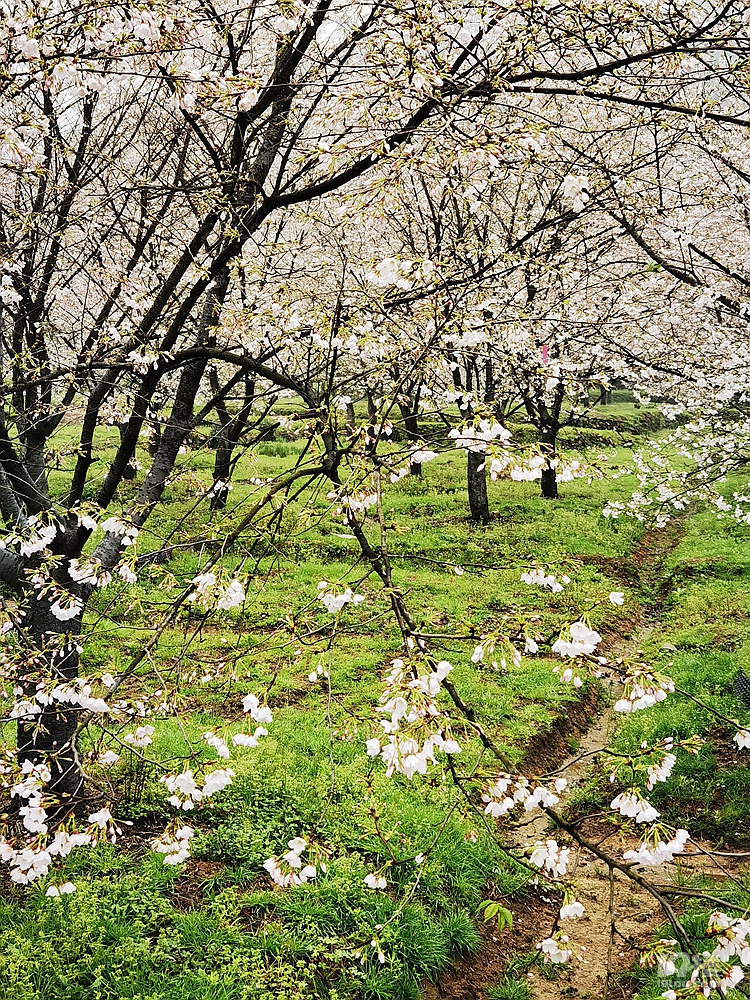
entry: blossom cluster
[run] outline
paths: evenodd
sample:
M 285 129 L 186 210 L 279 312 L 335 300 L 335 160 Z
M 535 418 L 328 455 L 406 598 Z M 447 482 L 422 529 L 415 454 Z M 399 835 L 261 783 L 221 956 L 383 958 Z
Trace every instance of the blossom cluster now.
M 218 610 L 225 611 L 241 606 L 245 599 L 245 592 L 243 586 L 236 578 L 225 585 L 220 582 L 215 573 L 209 571 L 192 578 L 191 583 L 195 589 L 188 596 L 187 600 L 192 603 L 198 603 L 206 608 L 213 607 Z
M 134 544 L 139 534 L 139 529 L 129 522 L 117 517 L 113 516 L 104 520 L 100 526 L 103 531 L 119 538 L 123 547 L 128 547 Z
M 409 475 L 413 465 L 422 465 L 434 460 L 438 457 L 438 453 L 428 449 L 416 447 L 410 450 L 408 458 L 408 463 L 400 466 L 392 470 L 389 475 L 390 481 L 394 484 Z
M 544 471 L 555 470 L 557 481 L 561 483 L 571 482 L 578 478 L 601 478 L 602 474 L 597 468 L 588 466 L 576 459 L 564 460 L 557 456 L 551 456 L 535 452 L 527 456 L 515 455 L 507 451 L 495 451 L 491 457 L 490 470 L 491 479 L 495 481 L 502 475 L 518 482 L 528 482 L 541 479 Z
M 649 708 L 659 702 L 664 701 L 669 693 L 674 692 L 675 688 L 674 681 L 666 675 L 657 672 L 644 665 L 640 665 L 629 670 L 624 680 L 622 697 L 614 704 L 614 711 L 622 713 L 628 713 Z
M 574 658 L 593 654 L 597 646 L 602 640 L 602 636 L 582 621 L 571 623 L 567 630 L 567 638 L 563 634 L 552 644 L 552 651 L 558 653 L 560 656 Z
M 387 717 L 379 720 L 384 734 L 366 741 L 367 755 L 381 758 L 386 766 L 386 775 L 391 776 L 395 771 L 410 779 L 417 773 L 426 774 L 428 764 L 435 764 L 435 749 L 441 750 L 447 754 L 458 754 L 462 749 L 453 737 L 435 700 L 452 666 L 446 661 L 440 661 L 432 667 L 427 661 L 419 660 L 406 664 L 402 659 L 395 659 L 380 700 L 382 707 L 378 710 Z
M 167 831 L 152 844 L 153 851 L 164 854 L 164 864 L 171 865 L 182 864 L 190 855 L 190 841 L 194 836 L 194 829 L 184 824 L 176 830 L 173 835 Z
M 690 998 L 708 998 L 717 994 L 723 998 L 744 980 L 745 974 L 740 966 L 731 963 L 730 958 L 738 958 L 742 965 L 750 965 L 750 948 L 747 944 L 748 922 L 742 919 L 732 919 L 723 913 L 713 913 L 709 919 L 708 936 L 718 935 L 718 943 L 713 951 L 703 951 L 687 982 L 682 988 L 665 990 L 660 996 L 665 1000 L 686 1000 Z M 665 975 L 674 975 L 676 968 L 677 952 L 667 951 L 659 956 L 660 971 Z M 659 942 L 666 946 L 677 942 Z
M 12 42 L 12 67 L 17 72 L 25 71 L 33 81 L 54 94 L 66 86 L 78 98 L 117 87 L 118 78 L 133 71 L 137 61 L 152 61 L 159 52 L 171 52 L 170 74 L 174 77 L 175 92 L 170 102 L 176 107 L 191 108 L 199 95 L 198 85 L 206 73 L 192 69 L 192 80 L 187 73 L 192 61 L 188 52 L 180 53 L 182 48 L 189 50 L 201 39 L 200 30 L 178 5 L 164 3 L 140 9 L 132 7 L 123 10 L 108 5 L 90 13 L 83 32 L 62 30 L 59 22 L 50 19 L 50 8 L 35 9 L 6 20 L 13 29 L 8 39 Z M 29 153 L 16 147 L 16 155 L 21 161 L 19 165 L 29 170 Z M 6 134 L 6 144 L 12 148 L 19 144 Z M 179 79 L 180 70 L 186 79 Z
M 53 556 L 50 547 L 62 529 L 60 525 L 51 520 L 44 521 L 39 515 L 31 515 L 22 529 L 7 533 L 0 542 L 0 548 L 8 548 L 27 558 L 41 554 L 43 560 L 25 572 L 38 600 L 47 599 L 52 615 L 62 622 L 71 620 L 82 614 L 84 602 L 80 594 L 71 592 L 58 584 L 55 579 L 56 571 L 64 569 L 70 582 L 85 587 L 106 587 L 112 582 L 112 574 L 95 556 L 83 556 L 71 558 L 62 566 L 60 557 Z M 134 525 L 114 516 L 107 518 L 99 524 L 95 518 L 85 512 L 73 511 L 78 525 L 92 531 L 99 527 L 105 532 L 118 538 L 123 549 L 132 545 L 140 532 Z M 134 557 L 123 558 L 113 569 L 128 584 L 135 583 L 137 578 L 133 568 Z
M 471 662 L 476 664 L 484 662 L 485 657 L 489 658 L 492 668 L 496 670 L 506 668 L 509 661 L 516 666 L 520 666 L 522 659 L 522 654 L 509 639 L 501 639 L 497 634 L 492 634 L 483 637 L 472 653 Z M 535 641 L 527 637 L 526 642 L 526 652 L 538 652 L 538 647 Z
M 304 838 L 296 837 L 288 842 L 289 851 L 279 858 L 275 856 L 268 859 L 264 862 L 263 866 L 276 884 L 282 887 L 296 886 L 307 882 L 317 876 L 317 869 L 315 865 L 303 863 L 301 856 L 308 846 L 307 842 Z
M 354 494 L 345 493 L 342 495 L 336 491 L 332 491 L 327 494 L 327 500 L 336 501 L 341 505 L 335 510 L 338 516 L 353 514 L 364 513 L 369 509 L 377 505 L 378 501 L 378 494 L 361 491 Z
M 660 838 L 660 829 L 658 825 L 636 849 L 626 851 L 623 855 L 624 859 L 648 867 L 657 867 L 664 863 L 671 862 L 676 854 L 682 853 L 689 838 L 689 833 L 683 829 L 676 830 L 674 837 L 666 842 Z
M 581 918 L 585 911 L 583 904 L 566 894 L 564 904 L 560 910 L 560 919 Z
M 363 880 L 364 884 L 369 888 L 373 890 L 381 890 L 387 888 L 387 880 L 384 876 L 380 876 L 370 872 Z
M 628 791 L 620 794 L 612 800 L 610 807 L 616 810 L 624 817 L 634 818 L 637 823 L 653 823 L 658 817 L 660 813 L 636 791 Z
M 45 894 L 47 897 L 56 898 L 74 893 L 76 890 L 76 886 L 68 880 L 59 886 L 53 885 L 49 886 Z
M 234 776 L 234 771 L 229 768 L 224 768 L 208 772 L 204 777 L 202 786 L 198 783 L 191 768 L 180 773 L 164 775 L 159 779 L 170 793 L 167 802 L 175 807 L 186 811 L 191 810 L 199 803 L 209 798 L 230 785 Z
M 551 876 L 558 877 L 565 875 L 569 863 L 570 849 L 564 846 L 559 845 L 555 839 L 548 839 L 544 841 L 537 841 L 531 850 L 530 860 L 533 865 L 548 872 Z
M 652 790 L 657 783 L 666 782 L 670 776 L 676 762 L 676 756 L 672 751 L 674 745 L 673 741 L 668 738 L 664 740 L 666 753 L 661 755 L 659 759 L 648 766 L 647 773 L 647 789 Z
M 573 955 L 573 951 L 569 944 L 569 940 L 568 936 L 558 932 L 549 938 L 543 940 L 538 947 L 542 954 L 544 963 L 559 964 L 564 964 L 569 961 Z
M 582 212 L 590 198 L 589 190 L 590 186 L 589 178 L 583 174 L 567 174 L 563 180 L 561 195 L 562 199 L 566 206 L 576 213 Z
M 552 807 L 559 802 L 559 794 L 567 785 L 567 778 L 557 778 L 554 782 L 554 792 L 542 784 L 524 776 L 501 773 L 491 785 L 487 786 L 482 796 L 485 806 L 484 812 L 494 818 L 505 815 L 518 805 L 522 804 L 527 813 L 539 808 Z
M 430 259 L 412 260 L 404 258 L 387 257 L 376 263 L 370 272 L 365 275 L 366 279 L 373 285 L 386 287 L 390 286 L 406 290 L 411 289 L 416 282 L 429 282 L 435 279 L 435 266 Z M 425 80 L 420 74 L 414 74 L 419 76 L 420 80 Z
M 70 559 L 68 565 L 68 573 L 73 581 L 95 587 L 106 587 L 111 581 L 111 574 L 102 565 L 97 558 L 77 558 Z
M 561 592 L 570 581 L 570 577 L 563 575 L 558 582 L 554 574 L 546 574 L 543 569 L 536 567 L 531 570 L 523 572 L 520 577 L 521 581 L 530 585 L 534 585 L 551 590 L 552 593 L 556 593 Z
M 123 742 L 137 748 L 144 748 L 152 744 L 153 740 L 152 738 L 155 731 L 154 726 L 147 724 L 136 728 L 135 732 L 126 734 L 123 738 Z
M 592 655 L 595 651 L 597 646 L 602 640 L 601 635 L 582 621 L 578 621 L 571 624 L 552 645 L 552 651 L 558 653 L 561 657 L 573 659 Z M 563 668 L 558 665 L 553 668 L 553 672 L 559 674 L 564 683 L 572 682 L 574 686 L 578 688 L 582 687 L 583 682 L 579 674 L 570 666 Z M 601 662 L 607 661 L 601 658 Z
M 258 747 L 260 738 L 269 734 L 266 726 L 271 724 L 273 720 L 273 714 L 269 707 L 261 704 L 257 696 L 252 693 L 243 697 L 243 712 L 248 715 L 258 724 L 252 734 L 244 733 L 237 733 L 232 736 L 232 745 L 249 748 Z M 221 747 L 220 756 L 225 750 L 228 757 L 228 751 L 223 741 L 216 737 L 215 742 L 211 739 L 210 744 L 216 746 L 217 750 Z M 204 734 L 205 739 L 213 734 Z
M 15 884 L 26 885 L 46 876 L 54 859 L 66 857 L 75 848 L 95 843 L 100 835 L 100 831 L 104 832 L 114 841 L 119 830 L 112 825 L 112 816 L 106 807 L 88 816 L 88 829 L 83 831 L 70 831 L 64 828 L 58 828 L 51 840 L 41 836 L 33 844 L 20 849 L 15 848 L 5 837 L 0 836 L 0 860 L 10 865 L 10 878 Z M 32 805 L 30 800 L 29 807 L 40 812 L 32 817 L 40 835 L 46 834 L 47 827 L 44 821 L 46 815 L 40 805 Z
M 242 705 L 244 714 L 249 714 L 254 721 L 262 725 L 267 725 L 272 723 L 273 717 L 271 709 L 261 704 L 259 699 L 255 694 L 251 693 L 243 697 Z
M 486 452 L 491 442 L 497 442 L 505 445 L 510 439 L 512 435 L 503 425 L 496 421 L 492 422 L 484 418 L 462 429 L 455 428 L 449 431 L 448 436 L 455 441 L 455 447 L 467 451 L 481 454 Z
M 714 912 L 710 917 L 707 928 L 708 935 L 716 938 L 714 953 L 719 960 L 726 961 L 733 957 L 737 957 L 743 965 L 750 965 L 750 920 L 743 918 L 731 918 L 721 912 Z
M 16 797 L 25 800 L 27 804 L 19 809 L 19 815 L 23 817 L 23 824 L 26 830 L 32 833 L 46 833 L 48 828 L 46 822 L 47 814 L 42 805 L 42 799 L 45 783 L 49 781 L 51 773 L 48 767 L 44 764 L 35 764 L 28 759 L 22 763 L 20 779 L 11 787 L 11 797 Z
M 348 604 L 355 606 L 365 601 L 365 596 L 356 594 L 348 586 L 344 591 L 337 593 L 329 588 L 331 587 L 328 581 L 324 580 L 318 583 L 318 599 L 325 607 L 330 614 L 337 614 Z
M 176 808 L 186 811 L 191 810 L 198 804 L 208 799 L 231 784 L 235 772 L 230 768 L 220 768 L 206 773 L 201 784 L 191 768 L 177 774 L 163 775 L 160 779 L 170 794 L 167 801 Z M 252 735 L 240 733 L 234 735 L 231 740 L 234 746 L 256 747 L 261 737 L 267 735 L 268 730 L 264 727 L 273 721 L 272 711 L 266 706 L 262 705 L 257 695 L 250 693 L 243 698 L 243 711 L 259 724 Z M 229 747 L 223 738 L 210 730 L 202 734 L 204 741 L 215 750 L 220 758 L 228 759 L 230 755 Z M 154 727 L 142 727 L 135 732 L 149 741 Z
M 237 733 L 232 736 L 232 743 L 235 747 L 240 746 L 248 748 L 256 748 L 259 744 L 260 738 L 264 736 L 268 735 L 268 730 L 262 726 L 257 726 L 252 734 L 244 733 Z
M 35 150 L 30 143 L 38 132 L 36 128 L 22 125 L 15 128 L 7 126 L 0 133 L 0 165 L 22 172 L 34 171 L 43 161 L 43 154 Z M 3 298 L 9 305 L 21 300 L 20 296 L 14 291 L 12 297 Z
M 42 710 L 55 704 L 68 705 L 84 711 L 100 714 L 110 713 L 111 709 L 104 699 L 93 695 L 91 684 L 84 678 L 80 677 L 56 684 L 50 688 L 44 680 L 39 680 L 34 694 L 22 699 L 23 689 L 19 687 L 14 690 L 16 700 L 10 712 L 10 718 L 30 720 L 41 714 Z

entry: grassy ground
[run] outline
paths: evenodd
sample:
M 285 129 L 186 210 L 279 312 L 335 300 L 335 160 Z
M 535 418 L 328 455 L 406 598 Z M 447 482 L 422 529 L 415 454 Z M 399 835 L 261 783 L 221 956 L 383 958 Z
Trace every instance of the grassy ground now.
M 357 563 L 357 545 L 330 515 L 324 495 L 306 492 L 277 511 L 285 526 L 279 541 L 264 533 L 247 533 L 228 555 L 228 565 L 252 574 L 245 606 L 215 621 L 188 608 L 163 635 L 153 655 L 165 676 L 178 676 L 184 731 L 172 720 L 159 725 L 153 751 L 165 761 L 208 728 L 240 729 L 239 697 L 248 691 L 265 692 L 275 719 L 259 749 L 233 753 L 234 783 L 211 810 L 190 815 L 199 833 L 185 869 L 167 868 L 147 844 L 170 814 L 154 771 L 125 753 L 110 777 L 122 794 L 118 814 L 135 822 L 122 847 L 74 853 L 63 874 L 78 885 L 74 896 L 45 898 L 46 882 L 29 890 L 11 889 L 0 904 L 0 993 L 16 1000 L 300 1000 L 311 996 L 338 1000 L 416 1000 L 422 980 L 435 977 L 455 956 L 477 950 L 476 909 L 483 897 L 516 898 L 528 875 L 502 854 L 457 793 L 436 774 L 389 780 L 364 752 L 385 670 L 400 646 L 385 597 Z M 627 586 L 617 570 L 639 543 L 640 525 L 601 518 L 605 499 L 628 496 L 630 479 L 574 481 L 552 505 L 537 497 L 537 484 L 491 483 L 492 524 L 482 529 L 468 523 L 461 457 L 448 453 L 426 467 L 423 480 L 406 478 L 385 490 L 384 507 L 395 579 L 423 630 L 457 639 L 434 641 L 437 650 L 454 664 L 454 682 L 492 736 L 518 761 L 532 736 L 550 725 L 576 692 L 558 681 L 544 660 L 531 658 L 496 669 L 469 661 L 478 637 L 536 615 L 547 636 L 589 608 L 593 627 L 623 628 L 648 595 Z M 745 567 L 737 529 L 703 515 L 692 520 L 668 567 L 673 579 L 665 633 L 655 634 L 648 654 L 674 663 L 677 682 L 709 692 L 728 711 L 733 672 L 750 650 L 750 605 L 740 586 Z M 163 507 L 139 541 L 140 551 L 218 537 L 238 521 L 256 488 L 250 481 L 291 467 L 301 446 L 281 441 L 262 444 L 239 466 L 227 513 L 213 516 L 197 497 L 210 482 L 211 454 L 194 450 L 170 486 Z M 199 571 L 204 554 L 194 547 L 175 550 L 169 565 L 149 567 L 136 587 L 115 597 L 99 592 L 90 614 L 99 620 L 98 636 L 85 645 L 84 670 L 121 669 L 138 650 L 182 583 Z M 691 818 L 708 831 L 736 829 L 747 810 L 748 768 L 731 767 L 721 801 L 711 763 L 715 743 L 698 760 L 682 761 L 670 790 L 674 815 L 698 802 L 704 811 Z M 297 889 L 275 889 L 261 864 L 295 836 L 306 837 L 319 877 Z M 637 742 L 658 730 L 675 735 L 707 720 L 685 707 L 627 720 L 622 739 Z M 320 579 L 356 584 L 367 601 L 332 620 L 315 598 Z M 519 574 L 536 563 L 573 580 L 556 596 L 522 584 Z M 461 732 L 463 769 L 469 771 L 481 752 L 469 732 Z M 157 681 L 145 667 L 132 680 L 132 692 L 152 693 Z M 613 589 L 627 591 L 624 609 L 593 607 Z M 387 873 L 388 892 L 369 891 L 362 879 L 375 870 Z M 330 672 L 330 689 L 306 677 L 320 663 Z M 607 462 L 615 465 L 627 455 L 609 448 Z M 115 446 L 114 432 L 100 446 Z
M 750 549 L 745 540 L 746 528 L 732 521 L 718 520 L 713 512 L 697 513 L 685 519 L 683 537 L 661 566 L 661 578 L 652 585 L 660 588 L 657 625 L 642 640 L 644 659 L 670 674 L 680 690 L 700 700 L 725 717 L 747 727 L 750 713 L 732 690 L 739 669 L 750 672 L 750 593 L 747 582 L 750 571 Z M 733 741 L 736 729 L 679 693 L 654 708 L 621 718 L 616 736 L 622 751 L 635 751 L 644 740 L 651 742 L 671 736 L 678 740 L 699 733 L 706 742 L 698 755 L 680 754 L 670 782 L 656 785 L 650 797 L 668 822 L 689 828 L 694 834 L 715 844 L 750 845 L 750 831 L 747 824 L 747 804 L 750 799 L 750 762 Z M 608 781 L 604 779 L 598 791 L 606 798 Z

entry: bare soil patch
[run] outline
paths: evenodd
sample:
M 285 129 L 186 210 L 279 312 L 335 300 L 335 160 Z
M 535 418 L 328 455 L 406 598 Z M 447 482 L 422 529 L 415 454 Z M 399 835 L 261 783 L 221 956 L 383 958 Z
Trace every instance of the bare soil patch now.
M 224 870 L 225 866 L 218 862 L 190 858 L 186 863 L 179 878 L 175 880 L 171 900 L 172 904 L 176 910 L 183 912 L 199 908 L 205 904 L 204 885 Z
M 534 950 L 539 939 L 540 927 L 552 927 L 559 908 L 558 901 L 545 901 L 539 897 L 525 896 L 514 901 L 504 901 L 514 916 L 513 930 L 498 933 L 496 921 L 489 922 L 481 928 L 483 943 L 478 955 L 458 960 L 433 983 L 426 983 L 423 1000 L 436 1000 L 443 997 L 452 1000 L 477 1000 L 485 997 L 485 988 L 497 982 L 513 956 Z

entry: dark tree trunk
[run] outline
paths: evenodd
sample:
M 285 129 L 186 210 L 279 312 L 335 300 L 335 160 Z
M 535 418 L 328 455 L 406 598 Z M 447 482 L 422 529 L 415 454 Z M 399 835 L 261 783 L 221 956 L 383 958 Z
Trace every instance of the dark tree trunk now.
M 222 441 L 216 451 L 213 474 L 214 487 L 209 507 L 213 510 L 220 510 L 225 507 L 228 497 L 233 464 L 232 462 L 234 446 L 230 444 L 226 444 Z
M 422 439 L 418 425 L 418 412 L 411 412 L 405 419 L 404 423 L 407 436 L 410 443 L 414 445 L 421 443 Z M 410 460 L 410 476 L 421 477 L 422 473 L 422 463 Z
M 137 471 L 133 459 L 135 448 L 133 448 L 131 452 L 131 457 L 124 469 L 122 475 L 123 480 L 132 480 L 136 477 Z M 121 446 L 123 445 L 125 437 L 125 429 L 126 425 L 120 425 L 119 428 Z
M 220 424 L 220 429 L 218 433 L 218 443 L 215 454 L 213 476 L 213 491 L 210 503 L 211 510 L 220 510 L 225 507 L 229 492 L 228 485 L 231 477 L 232 465 L 233 445 L 229 438 L 229 431 L 231 420 L 226 404 L 222 401 L 217 405 L 216 410 Z M 215 393 L 219 391 L 218 375 L 212 370 L 211 375 L 212 388 Z
M 354 433 L 356 426 L 356 415 L 354 405 L 350 400 L 346 405 L 346 415 L 347 429 Z
M 157 454 L 161 445 L 161 439 L 162 427 L 159 419 L 152 419 L 149 423 L 149 427 L 150 433 L 149 437 L 148 450 L 150 456 L 153 457 Z
M 403 420 L 406 437 L 410 444 L 415 445 L 422 443 L 422 437 L 419 430 L 418 421 L 418 402 L 414 401 L 411 405 L 400 404 L 400 408 Z M 422 463 L 410 461 L 410 475 L 420 477 L 422 473 Z
M 490 519 L 486 474 L 486 455 L 470 451 L 467 454 L 467 483 L 469 503 L 472 520 L 477 523 L 488 524 Z
M 77 749 L 77 734 L 80 708 L 56 701 L 34 717 L 33 722 L 18 722 L 17 732 L 19 760 L 45 764 L 50 768 L 51 778 L 46 790 L 61 799 L 61 805 L 75 800 L 82 788 L 83 776 Z M 30 673 L 20 679 L 26 697 L 33 700 L 39 682 L 44 679 L 47 693 L 57 684 L 72 680 L 77 676 L 79 660 L 77 637 L 80 633 L 81 616 L 62 622 L 51 613 L 51 602 L 45 597 L 38 601 L 33 593 L 26 607 L 25 632 L 35 654 L 34 659 L 29 655 Z
M 484 393 L 484 399 L 485 403 L 490 404 L 495 402 L 496 386 L 492 361 L 487 358 L 484 363 L 484 382 L 485 386 Z
M 556 468 L 548 464 L 542 469 L 541 488 L 541 496 L 547 499 L 558 499 L 558 493 Z M 540 434 L 541 453 L 546 457 L 548 463 L 556 457 L 556 431 L 552 429 L 543 429 Z
M 232 419 L 224 401 L 217 403 L 216 409 L 220 424 L 213 474 L 214 488 L 210 503 L 211 510 L 221 510 L 226 506 L 231 479 L 236 461 L 234 457 L 234 451 L 243 433 L 247 429 L 255 395 L 255 380 L 246 378 L 243 404 L 238 414 Z M 215 371 L 211 371 L 211 382 L 213 391 L 218 394 L 219 389 L 218 376 Z

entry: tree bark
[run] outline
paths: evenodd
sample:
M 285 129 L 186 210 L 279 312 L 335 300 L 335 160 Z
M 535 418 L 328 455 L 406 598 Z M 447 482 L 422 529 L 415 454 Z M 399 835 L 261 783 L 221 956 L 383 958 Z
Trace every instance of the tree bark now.
M 410 405 L 404 404 L 399 404 L 403 420 L 406 437 L 410 444 L 417 445 L 423 440 L 419 430 L 418 421 L 419 417 L 418 404 L 418 399 L 414 399 Z M 410 475 L 420 477 L 422 473 L 422 462 L 414 462 L 410 460 Z
M 558 493 L 556 468 L 547 464 L 542 468 L 541 489 L 541 496 L 547 499 L 558 499 Z M 543 429 L 540 433 L 540 442 L 542 455 L 547 459 L 547 463 L 551 462 L 556 456 L 556 431 L 552 429 Z
M 76 738 L 80 711 L 78 707 L 56 701 L 46 707 L 30 722 L 19 721 L 17 728 L 18 752 L 19 760 L 45 764 L 50 768 L 51 777 L 46 790 L 59 798 L 62 807 L 76 799 L 83 787 L 83 775 L 78 754 Z M 28 651 L 29 672 L 18 679 L 27 698 L 32 701 L 38 690 L 38 683 L 44 679 L 48 694 L 57 684 L 73 680 L 78 675 L 79 655 L 78 639 L 80 635 L 82 614 L 64 622 L 57 619 L 50 610 L 52 601 L 43 596 L 39 601 L 32 592 L 27 603 L 24 624 L 25 637 L 31 647 Z
M 231 478 L 233 450 L 232 446 L 225 446 L 221 444 L 217 449 L 215 457 L 213 475 L 213 492 L 211 496 L 210 505 L 210 510 L 222 510 L 226 505 L 229 493 L 229 483 Z
M 241 437 L 248 427 L 255 395 L 255 380 L 245 375 L 244 379 L 245 387 L 244 398 L 239 412 L 232 418 L 223 399 L 217 403 L 216 410 L 220 423 L 213 475 L 214 488 L 210 504 L 211 510 L 219 510 L 224 508 L 227 502 L 232 474 L 236 463 L 234 452 Z M 218 377 L 214 369 L 211 373 L 211 386 L 217 394 L 219 390 Z
M 124 469 L 122 475 L 123 480 L 132 480 L 136 477 L 137 471 L 134 461 L 135 447 L 133 445 L 131 452 L 131 457 Z M 121 447 L 123 445 L 125 433 L 125 425 L 120 425 L 119 428 Z
M 487 525 L 490 519 L 486 474 L 486 456 L 482 453 L 468 451 L 467 456 L 467 483 L 469 503 L 472 521 Z
M 211 510 L 221 510 L 226 506 L 229 490 L 228 485 L 231 477 L 233 446 L 229 439 L 229 429 L 231 418 L 225 402 L 221 401 L 215 406 L 220 425 L 214 462 L 213 479 L 213 491 L 210 503 Z M 212 369 L 211 376 L 211 383 L 213 391 L 218 392 L 219 385 L 217 373 Z
M 356 415 L 353 402 L 349 401 L 346 405 L 346 421 L 348 430 L 353 433 L 356 427 Z

